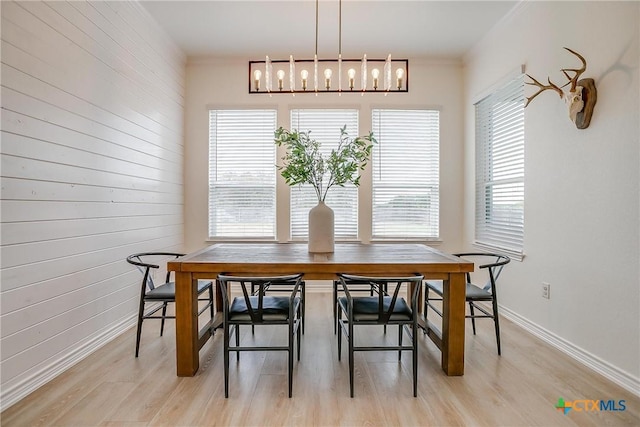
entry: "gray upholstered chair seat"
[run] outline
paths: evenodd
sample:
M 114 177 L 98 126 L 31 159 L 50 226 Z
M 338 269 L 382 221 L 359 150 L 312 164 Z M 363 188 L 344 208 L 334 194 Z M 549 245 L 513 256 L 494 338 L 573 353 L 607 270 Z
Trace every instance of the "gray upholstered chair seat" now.
M 379 296 L 369 296 L 367 297 L 353 297 L 353 317 L 354 321 L 376 321 L 379 317 Z M 389 321 L 402 320 L 412 320 L 412 312 L 410 308 L 407 304 L 404 298 L 397 298 Z M 386 295 L 383 299 L 383 311 L 388 312 L 392 298 Z M 339 297 L 338 301 L 344 311 L 348 311 L 348 301 L 346 297 Z
M 491 293 L 471 283 L 466 283 L 466 300 L 484 300 L 491 301 L 492 297 Z M 427 283 L 430 289 L 436 292 L 437 294 L 442 296 L 443 292 L 443 281 L 428 281 Z
M 264 296 L 263 301 L 263 319 L 275 321 L 280 320 L 286 321 L 289 317 L 289 308 L 290 300 L 288 296 Z M 243 297 L 235 297 L 229 310 L 229 316 L 230 320 L 241 321 L 251 321 L 250 315 Z M 249 297 L 251 306 L 255 312 L 258 310 L 258 296 Z M 301 297 L 294 297 L 294 311 L 296 311 L 301 301 Z
M 145 299 L 150 300 L 169 300 L 173 301 L 175 298 L 175 282 L 170 282 L 156 287 L 145 295 Z M 212 286 L 212 282 L 199 280 L 198 283 L 197 293 L 200 294 L 209 287 Z

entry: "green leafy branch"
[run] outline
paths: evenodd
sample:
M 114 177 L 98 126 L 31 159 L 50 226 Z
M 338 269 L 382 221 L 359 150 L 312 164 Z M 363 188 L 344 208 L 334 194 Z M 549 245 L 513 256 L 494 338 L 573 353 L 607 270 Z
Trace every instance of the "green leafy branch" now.
M 340 139 L 338 147 L 325 158 L 320 151 L 321 143 L 309 137 L 310 131 L 306 132 L 290 131 L 280 127 L 275 132 L 275 145 L 287 147 L 287 153 L 282 159 L 282 166 L 278 166 L 286 183 L 291 186 L 302 184 L 312 184 L 319 201 L 324 201 L 330 188 L 334 186 L 343 186 L 348 183 L 352 183 L 358 187 L 360 183 L 360 176 L 359 171 L 363 170 L 370 158 L 373 146 L 377 142 L 372 132 L 365 136 L 360 136 L 352 139 L 347 135 L 346 125 L 340 129 Z

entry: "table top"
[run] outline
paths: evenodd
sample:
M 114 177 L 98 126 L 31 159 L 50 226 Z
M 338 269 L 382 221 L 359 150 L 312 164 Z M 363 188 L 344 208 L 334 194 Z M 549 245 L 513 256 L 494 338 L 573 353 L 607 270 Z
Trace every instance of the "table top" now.
M 169 262 L 167 267 L 171 271 L 197 273 L 215 273 L 244 274 L 251 273 L 265 275 L 270 274 L 305 273 L 305 277 L 311 279 L 332 279 L 336 273 L 346 273 L 366 275 L 409 275 L 415 273 L 423 274 L 427 277 L 434 278 L 451 273 L 460 273 L 473 271 L 474 267 L 473 263 L 439 251 L 426 245 L 414 243 L 374 243 L 370 244 L 352 243 L 336 243 L 334 253 L 309 253 L 307 243 L 218 243 L 193 253 Z

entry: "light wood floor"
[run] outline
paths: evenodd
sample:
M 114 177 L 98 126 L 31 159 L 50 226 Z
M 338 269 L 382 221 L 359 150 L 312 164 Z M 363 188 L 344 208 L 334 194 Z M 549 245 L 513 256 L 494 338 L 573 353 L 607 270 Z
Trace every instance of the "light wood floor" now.
M 330 293 L 308 293 L 306 334 L 302 337 L 302 361 L 295 363 L 293 399 L 287 398 L 286 352 L 244 352 L 239 363 L 231 360 L 230 399 L 224 399 L 222 355 L 222 335 L 219 331 L 200 352 L 200 372 L 193 378 L 178 378 L 175 374 L 175 345 L 173 321 L 161 339 L 158 321 L 145 321 L 140 357 L 134 358 L 135 329 L 130 330 L 74 367 L 2 413 L 2 426 L 27 426 L 46 425 L 69 426 L 205 426 L 213 425 L 368 426 L 484 425 L 489 426 L 640 425 L 640 399 L 596 374 L 507 321 L 503 321 L 503 356 L 497 356 L 491 320 L 478 321 L 478 336 L 467 332 L 465 376 L 446 377 L 440 367 L 440 353 L 434 345 L 420 333 L 418 398 L 412 397 L 410 353 L 406 353 L 399 364 L 396 352 L 374 353 L 356 353 L 356 386 L 354 399 L 349 398 L 348 370 L 346 352 L 339 363 L 332 322 Z M 618 412 L 570 412 L 564 415 L 554 407 L 560 396 L 569 401 L 581 399 L 625 400 L 627 410 Z M 243 336 L 245 342 L 280 342 L 283 330 L 262 328 L 252 337 L 247 328 Z M 364 329 L 360 342 L 378 342 L 385 339 L 381 329 Z M 395 327 L 387 339 L 397 340 Z

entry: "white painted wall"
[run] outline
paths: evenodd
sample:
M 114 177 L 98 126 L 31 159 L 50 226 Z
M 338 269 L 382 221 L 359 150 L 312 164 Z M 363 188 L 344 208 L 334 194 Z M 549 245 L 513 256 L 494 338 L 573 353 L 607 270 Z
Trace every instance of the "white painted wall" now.
M 410 59 L 410 89 L 409 93 L 383 94 L 322 94 L 318 96 L 311 94 L 284 95 L 248 94 L 247 74 L 249 57 L 244 60 L 217 58 L 189 59 L 187 67 L 187 82 L 185 120 L 185 163 L 185 242 L 188 250 L 195 250 L 207 245 L 208 161 L 208 107 L 221 108 L 266 107 L 278 109 L 278 125 L 290 128 L 290 108 L 359 108 L 360 134 L 367 134 L 371 128 L 371 109 L 380 107 L 399 108 L 423 107 L 440 109 L 441 152 L 440 189 L 440 232 L 442 244 L 439 248 L 443 250 L 457 250 L 462 243 L 461 214 L 463 180 L 462 147 L 463 138 L 462 71 L 461 63 L 448 61 L 430 61 Z M 360 240 L 367 242 L 371 236 L 370 218 L 371 194 L 370 170 L 361 181 L 360 194 Z M 288 213 L 288 186 L 280 185 L 278 195 L 278 211 L 285 220 L 278 223 L 278 241 L 287 241 L 289 232 Z
M 466 57 L 464 74 L 465 136 L 465 246 L 472 247 L 474 220 L 474 129 L 473 102 L 492 85 L 521 64 L 526 64 L 527 72 L 542 82 L 548 76 L 555 82 L 564 81 L 559 69 L 579 66 L 580 62 L 562 47 L 567 46 L 581 53 L 589 63 L 583 77 L 595 78 L 599 97 L 590 128 L 578 131 L 567 117 L 566 108 L 556 94 L 544 93 L 538 96 L 525 111 L 526 154 L 525 171 L 525 260 L 510 264 L 501 279 L 501 304 L 522 324 L 630 389 L 640 390 L 640 355 L 639 188 L 639 48 L 640 2 L 524 2 L 519 9 L 478 44 Z M 551 300 L 541 298 L 542 281 L 551 283 Z M 509 342 L 504 342 L 504 358 L 509 356 Z M 537 90 L 526 86 L 526 94 L 531 95 Z
M 1 240 L 0 343 L 3 409 L 75 363 L 134 323 L 139 293 L 140 274 L 124 260 L 128 254 L 139 251 L 183 249 L 183 118 L 185 57 L 162 32 L 139 4 L 131 2 L 1 2 L 2 62 Z

